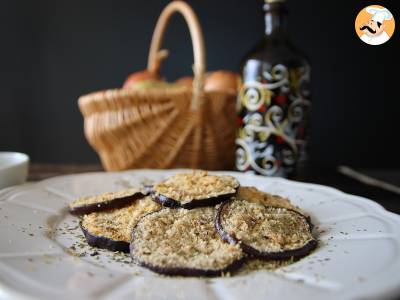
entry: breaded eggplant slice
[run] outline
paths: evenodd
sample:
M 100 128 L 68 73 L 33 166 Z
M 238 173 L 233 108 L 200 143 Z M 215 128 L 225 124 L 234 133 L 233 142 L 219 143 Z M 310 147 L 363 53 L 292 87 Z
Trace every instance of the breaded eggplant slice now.
M 289 199 L 281 197 L 282 196 L 274 195 L 269 193 L 263 192 L 254 187 L 244 186 L 240 186 L 237 193 L 236 198 L 239 200 L 246 200 L 252 202 L 260 203 L 268 206 L 281 207 L 294 210 L 301 211 L 289 201 Z
M 154 191 L 153 196 L 155 200 L 164 206 L 169 207 L 182 207 L 188 209 L 207 206 L 213 206 L 231 198 L 236 195 L 237 190 L 239 186 L 239 182 L 232 176 L 221 176 L 211 175 L 204 171 L 193 171 L 195 172 L 184 174 L 177 174 L 162 182 L 154 185 Z
M 132 230 L 144 215 L 160 210 L 161 206 L 157 203 L 153 201 L 151 197 L 147 195 L 147 197 L 140 199 L 125 207 L 101 212 L 97 212 L 86 215 L 84 215 L 80 224 L 82 230 L 89 245 L 114 251 L 129 252 L 129 243 L 131 239 Z
M 214 222 L 216 211 L 214 207 L 203 207 L 190 210 L 166 208 L 160 211 L 147 215 L 140 220 L 133 232 L 130 248 L 133 261 L 138 264 L 160 274 L 176 276 L 218 276 L 224 273 L 233 272 L 240 268 L 244 261 L 245 255 L 239 245 L 232 245 L 223 241 L 214 228 Z
M 269 193 L 263 192 L 254 187 L 240 186 L 236 195 L 236 199 L 241 200 L 246 200 L 252 202 L 260 203 L 268 206 L 281 207 L 289 209 L 294 210 L 306 217 L 312 229 L 313 227 L 310 216 L 308 215 L 298 207 L 292 204 L 289 199 L 282 197 L 278 195 L 274 195 Z
M 260 203 L 268 206 L 281 207 L 297 211 L 306 217 L 312 228 L 313 228 L 313 224 L 311 222 L 311 218 L 304 212 L 298 207 L 292 204 L 289 199 L 282 197 L 278 195 L 274 195 L 269 193 L 263 192 L 254 187 L 240 186 L 236 195 L 236 199 L 241 200 L 246 200 L 252 202 Z
M 310 222 L 305 216 L 294 210 L 281 207 L 277 207 L 267 206 L 261 203 L 254 202 L 243 200 L 232 200 L 221 204 L 218 210 L 215 222 L 216 229 L 222 238 L 226 241 L 232 244 L 237 244 L 241 246 L 244 252 L 258 258 L 268 260 L 277 260 L 302 257 L 308 254 L 317 247 L 317 242 L 312 235 Z
M 72 202 L 69 206 L 69 212 L 74 215 L 82 215 L 94 212 L 104 211 L 106 210 L 118 208 L 128 205 L 138 199 L 145 197 L 145 192 L 139 189 L 131 188 L 133 189 L 127 189 L 115 192 L 111 192 L 102 194 L 96 196 L 92 196 L 79 198 Z

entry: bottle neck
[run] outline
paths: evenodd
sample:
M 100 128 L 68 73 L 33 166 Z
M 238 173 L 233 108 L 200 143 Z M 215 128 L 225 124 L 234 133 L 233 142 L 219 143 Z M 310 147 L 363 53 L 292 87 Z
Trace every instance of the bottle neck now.
M 265 13 L 265 35 L 267 38 L 286 39 L 287 37 L 287 11 L 284 2 L 279 2 L 275 3 L 269 3 L 271 4 L 266 3 L 264 7 Z

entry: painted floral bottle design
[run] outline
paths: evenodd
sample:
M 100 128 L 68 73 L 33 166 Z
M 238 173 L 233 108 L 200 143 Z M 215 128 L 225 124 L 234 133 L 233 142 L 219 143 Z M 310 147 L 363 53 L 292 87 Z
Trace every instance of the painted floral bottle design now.
M 265 7 L 266 32 L 263 41 L 252 51 L 245 58 L 242 65 L 242 79 L 243 83 L 238 98 L 238 116 L 239 128 L 236 143 L 236 167 L 238 171 L 250 172 L 270 176 L 277 176 L 301 179 L 304 175 L 304 170 L 307 158 L 307 147 L 310 100 L 309 82 L 310 68 L 308 63 L 302 54 L 290 43 L 286 34 L 286 11 L 284 1 L 266 0 Z

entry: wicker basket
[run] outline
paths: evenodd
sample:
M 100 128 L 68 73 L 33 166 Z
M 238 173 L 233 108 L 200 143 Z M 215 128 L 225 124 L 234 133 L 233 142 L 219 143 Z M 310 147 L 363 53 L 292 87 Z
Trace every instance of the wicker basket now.
M 183 15 L 189 27 L 193 45 L 194 59 L 194 76 L 193 87 L 175 86 L 161 88 L 143 89 L 138 88 L 106 90 L 85 95 L 79 98 L 79 106 L 84 118 L 84 127 L 86 138 L 99 155 L 105 169 L 109 171 L 136 168 L 168 168 L 181 167 L 211 169 L 229 169 L 233 167 L 234 158 L 235 118 L 235 107 L 236 95 L 232 92 L 204 92 L 205 56 L 203 34 L 197 18 L 192 9 L 183 1 L 174 1 L 167 6 L 160 16 L 153 35 L 148 61 L 148 69 L 152 71 L 157 70 L 165 53 L 160 48 L 165 30 L 170 18 L 174 13 L 179 12 Z

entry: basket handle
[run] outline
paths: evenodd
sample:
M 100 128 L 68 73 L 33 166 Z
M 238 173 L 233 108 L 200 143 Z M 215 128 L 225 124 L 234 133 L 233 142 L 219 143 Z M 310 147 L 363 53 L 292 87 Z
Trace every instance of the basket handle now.
M 172 15 L 178 12 L 182 14 L 189 28 L 190 33 L 193 46 L 194 63 L 193 70 L 194 74 L 193 89 L 193 95 L 191 103 L 191 108 L 196 109 L 199 107 L 204 83 L 205 63 L 205 51 L 203 33 L 198 18 L 190 6 L 186 3 L 182 1 L 173 1 L 165 7 L 158 19 L 152 38 L 148 59 L 148 64 L 147 69 L 151 72 L 158 72 L 160 63 L 167 55 L 167 50 L 160 50 L 166 28 Z

